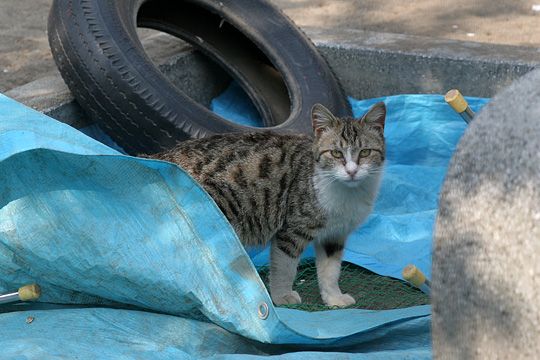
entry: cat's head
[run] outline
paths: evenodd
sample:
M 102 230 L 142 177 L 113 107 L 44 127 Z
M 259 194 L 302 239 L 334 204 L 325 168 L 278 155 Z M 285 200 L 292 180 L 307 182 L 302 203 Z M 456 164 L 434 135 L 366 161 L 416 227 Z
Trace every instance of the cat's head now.
M 325 106 L 318 104 L 314 105 L 311 112 L 315 140 L 313 148 L 316 162 L 316 169 L 319 174 L 332 180 L 338 181 L 349 186 L 356 186 L 364 179 L 381 171 L 385 156 L 384 128 L 386 113 L 386 108 L 382 101 L 372 106 L 368 112 L 359 119 L 335 117 Z

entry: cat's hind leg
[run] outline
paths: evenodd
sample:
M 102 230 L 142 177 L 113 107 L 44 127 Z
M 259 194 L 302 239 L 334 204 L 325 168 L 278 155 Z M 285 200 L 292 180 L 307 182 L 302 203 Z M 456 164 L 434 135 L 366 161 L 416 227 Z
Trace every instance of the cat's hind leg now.
M 320 291 L 323 302 L 329 306 L 333 306 L 344 307 L 349 306 L 355 303 L 355 299 L 348 294 L 343 294 L 340 289 L 338 282 L 341 270 L 341 263 L 343 251 L 343 246 L 344 242 L 321 242 L 317 241 L 315 244 L 317 273 Z
M 292 286 L 297 273 L 297 269 L 300 257 L 310 239 L 308 238 L 296 235 L 292 232 L 285 230 L 280 230 L 271 242 L 271 259 L 270 274 L 269 278 L 270 282 L 270 294 L 275 305 L 290 304 L 296 304 L 301 303 L 301 298 L 297 292 L 292 289 Z

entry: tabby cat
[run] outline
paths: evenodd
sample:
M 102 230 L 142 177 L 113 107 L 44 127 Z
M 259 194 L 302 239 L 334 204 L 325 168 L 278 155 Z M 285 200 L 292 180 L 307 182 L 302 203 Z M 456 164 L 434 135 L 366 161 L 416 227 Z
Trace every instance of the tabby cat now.
M 356 303 L 350 295 L 342 293 L 338 284 L 343 249 L 347 237 L 370 213 L 379 187 L 385 154 L 384 129 L 386 110 L 384 103 L 376 103 L 361 119 L 338 118 L 322 105 L 316 103 L 311 112 L 314 137 L 299 134 L 247 133 L 226 134 L 182 142 L 170 150 L 149 157 L 176 163 L 184 169 L 205 188 L 228 219 L 244 245 L 264 245 L 271 242 L 270 291 L 274 304 L 294 304 L 302 302 L 299 294 L 292 289 L 300 256 L 310 241 L 315 245 L 317 272 L 320 292 L 325 305 L 343 307 Z

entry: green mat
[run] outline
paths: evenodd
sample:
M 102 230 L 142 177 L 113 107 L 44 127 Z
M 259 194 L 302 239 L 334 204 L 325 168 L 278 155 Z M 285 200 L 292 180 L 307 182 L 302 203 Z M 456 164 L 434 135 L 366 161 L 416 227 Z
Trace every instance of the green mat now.
M 381 276 L 366 269 L 351 263 L 343 262 L 339 284 L 343 292 L 348 293 L 355 298 L 356 303 L 347 308 L 357 308 L 377 310 L 401 308 L 406 307 L 429 304 L 429 296 L 416 288 L 403 281 L 389 277 Z M 302 299 L 302 304 L 281 306 L 306 311 L 320 311 L 332 309 L 322 303 L 319 291 L 315 263 L 312 259 L 301 263 L 293 288 L 298 292 Z M 268 279 L 269 267 L 265 266 L 258 269 L 260 276 L 268 289 Z

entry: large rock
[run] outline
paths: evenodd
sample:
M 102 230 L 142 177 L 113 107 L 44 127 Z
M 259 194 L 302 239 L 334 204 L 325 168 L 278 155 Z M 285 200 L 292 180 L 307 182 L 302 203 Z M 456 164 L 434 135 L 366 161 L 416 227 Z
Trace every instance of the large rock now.
M 475 119 L 461 141 L 450 166 L 441 196 L 439 213 L 436 225 L 433 265 L 433 334 L 434 354 L 437 359 L 499 359 L 538 358 L 540 353 L 540 69 L 527 74 L 499 94 Z

